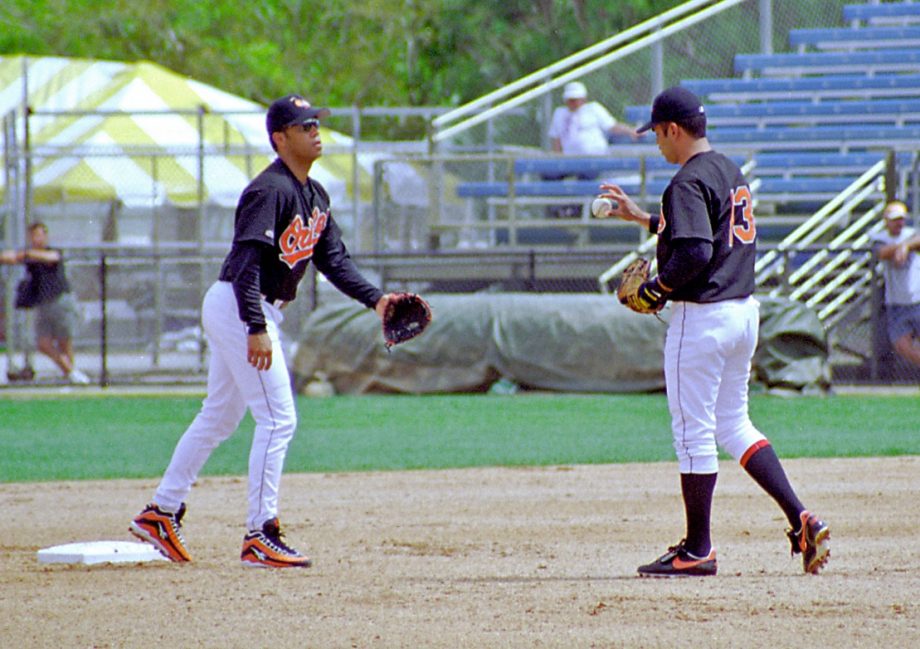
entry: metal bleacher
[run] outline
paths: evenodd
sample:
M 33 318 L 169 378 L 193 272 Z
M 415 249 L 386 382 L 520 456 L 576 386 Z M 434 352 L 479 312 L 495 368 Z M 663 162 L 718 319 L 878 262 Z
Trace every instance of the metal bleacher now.
M 855 27 L 865 24 L 895 24 L 904 25 L 920 21 L 920 3 L 912 1 L 896 2 L 844 5 L 843 10 L 843 19 Z
M 780 178 L 791 195 L 798 189 L 835 191 L 839 184 L 853 182 L 861 173 L 884 158 L 888 150 L 897 152 L 893 160 L 903 171 L 914 164 L 920 138 L 920 26 L 912 25 L 920 19 L 920 3 L 899 3 L 845 6 L 842 18 L 851 26 L 811 29 L 791 29 L 788 38 L 793 52 L 770 54 L 736 54 L 733 67 L 742 78 L 685 80 L 681 84 L 699 94 L 706 102 L 709 140 L 720 149 L 746 145 L 752 148 L 753 174 L 762 180 L 764 187 L 775 187 Z M 627 107 L 627 118 L 640 117 L 643 107 Z
M 896 74 L 882 76 L 856 75 L 838 75 L 825 73 L 816 76 L 779 78 L 684 79 L 680 84 L 712 102 L 735 102 L 804 99 L 816 102 L 834 99 L 871 99 L 897 97 L 920 97 L 920 74 Z
M 908 197 L 920 150 L 920 1 L 846 6 L 842 15 L 849 27 L 790 30 L 789 43 L 793 53 L 735 55 L 734 68 L 740 79 L 686 79 L 681 84 L 701 96 L 706 106 L 709 140 L 720 150 L 748 144 L 750 148 L 750 177 L 759 180 L 758 196 L 794 202 L 799 192 L 829 192 L 824 204 L 801 215 L 801 221 L 757 259 L 757 285 L 773 295 L 784 295 L 813 307 L 829 331 L 863 325 L 869 316 L 875 260 L 869 249 L 869 236 L 881 227 L 879 216 L 888 196 Z M 629 255 L 599 277 L 602 291 L 630 259 Z M 626 107 L 626 119 L 638 121 L 647 114 L 647 106 Z
M 680 83 L 703 97 L 707 112 L 709 141 L 719 150 L 737 159 L 756 186 L 757 209 L 766 228 L 761 231 L 773 244 L 826 203 L 847 189 L 868 169 L 886 160 L 890 150 L 900 170 L 913 168 L 920 141 L 920 27 L 911 24 L 920 18 L 920 2 L 877 5 L 847 5 L 842 16 L 851 26 L 789 31 L 790 52 L 771 54 L 736 54 L 733 66 L 740 79 L 687 79 Z M 641 155 L 577 159 L 555 156 L 516 156 L 502 176 L 458 182 L 455 195 L 471 203 L 478 201 L 494 209 L 510 209 L 512 222 L 523 214 L 514 209 L 579 203 L 582 225 L 592 229 L 588 207 L 602 179 L 619 176 L 616 183 L 651 210 L 677 167 L 646 151 Z M 864 210 L 886 197 L 883 182 L 860 194 L 862 203 L 851 207 Z M 625 107 L 625 120 L 636 124 L 648 118 L 648 105 Z M 544 227 L 543 236 L 559 224 L 547 219 L 533 227 Z M 647 134 L 636 144 L 650 146 L 655 140 Z
M 834 100 L 817 102 L 808 100 L 729 103 L 716 103 L 707 106 L 707 122 L 711 127 L 726 126 L 751 126 L 757 128 L 776 125 L 805 125 L 809 126 L 832 123 L 845 123 L 850 122 L 888 124 L 899 126 L 912 123 L 920 123 L 920 87 L 918 87 L 918 96 L 896 99 Z M 648 106 L 628 106 L 625 110 L 626 120 L 637 122 L 647 117 Z
M 870 76 L 885 73 L 915 71 L 920 67 L 920 49 L 876 49 L 869 51 L 847 52 L 816 52 L 760 54 L 740 54 L 735 56 L 734 69 L 746 78 L 751 78 L 755 73 L 764 76 L 794 77 L 809 74 L 858 74 Z M 867 41 L 866 44 L 874 43 L 878 45 L 878 41 Z
M 920 48 L 920 27 L 897 27 L 826 28 L 798 29 L 789 30 L 789 44 L 803 53 L 809 47 L 822 50 L 855 50 L 876 48 L 878 42 L 884 42 L 886 48 Z
M 901 126 L 859 123 L 850 125 L 782 126 L 759 129 L 740 127 L 722 127 L 710 129 L 707 137 L 713 144 L 732 143 L 749 143 L 755 145 L 758 150 L 785 149 L 804 149 L 813 150 L 826 149 L 844 152 L 851 149 L 862 149 L 876 147 L 913 148 L 920 139 L 920 124 Z

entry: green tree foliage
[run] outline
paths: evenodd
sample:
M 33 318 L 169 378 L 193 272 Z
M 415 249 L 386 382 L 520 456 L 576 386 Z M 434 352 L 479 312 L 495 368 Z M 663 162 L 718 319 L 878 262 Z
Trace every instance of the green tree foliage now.
M 133 61 L 149 60 L 228 91 L 263 103 L 296 89 L 329 105 L 455 105 L 469 100 L 676 5 L 678 0 L 435 0 L 343 0 L 334 4 L 297 0 L 212 0 L 204 3 L 181 0 L 114 0 L 103 4 L 89 0 L 4 0 L 0 5 L 0 54 L 52 55 Z

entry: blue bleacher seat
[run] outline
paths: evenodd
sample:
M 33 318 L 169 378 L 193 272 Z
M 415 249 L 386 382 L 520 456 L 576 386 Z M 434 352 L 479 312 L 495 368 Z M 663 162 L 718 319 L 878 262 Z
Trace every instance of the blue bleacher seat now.
M 561 228 L 518 228 L 517 233 L 517 245 L 561 245 L 570 246 L 574 244 L 578 235 L 570 229 Z M 508 229 L 498 227 L 494 232 L 496 244 L 506 245 L 510 243 L 510 237 Z
M 855 181 L 855 176 L 810 176 L 795 178 L 762 178 L 758 194 L 837 194 Z
M 755 173 L 781 170 L 788 173 L 814 173 L 825 169 L 827 173 L 838 173 L 845 170 L 859 171 L 867 169 L 886 157 L 883 152 L 875 152 L 833 153 L 804 151 L 806 152 L 758 152 L 754 157 L 756 162 Z
M 735 56 L 735 72 L 749 74 L 756 71 L 764 75 L 774 74 L 793 75 L 804 73 L 817 74 L 826 74 L 832 72 L 848 72 L 866 74 L 884 71 L 920 71 L 920 49 L 878 50 L 854 52 L 782 53 L 770 54 L 739 54 Z
M 810 101 L 783 101 L 752 103 L 713 103 L 706 106 L 707 121 L 710 125 L 729 124 L 816 123 L 825 123 L 829 121 L 857 120 L 899 123 L 910 121 L 920 122 L 920 98 L 916 99 L 887 99 L 844 101 L 829 101 L 817 103 Z M 649 109 L 639 106 L 627 106 L 625 112 L 628 119 Z
M 859 21 L 871 21 L 882 18 L 911 18 L 920 19 L 920 2 L 887 2 L 875 4 L 852 4 L 843 6 L 843 17 L 846 22 Z
M 887 48 L 903 47 L 914 48 L 920 46 L 920 27 L 867 27 L 849 28 L 826 28 L 792 29 L 789 33 L 789 44 L 795 48 L 813 47 L 819 49 L 846 48 L 861 49 L 882 47 Z
M 702 97 L 714 101 L 726 100 L 731 101 L 786 99 L 800 98 L 818 102 L 823 100 L 845 98 L 920 97 L 920 74 L 898 74 L 869 76 L 861 75 L 825 75 L 812 77 L 777 79 L 685 79 L 680 84 Z
M 757 129 L 733 127 L 720 127 L 709 130 L 708 137 L 713 143 L 756 143 L 766 145 L 778 143 L 809 146 L 819 142 L 831 148 L 840 148 L 845 146 L 878 147 L 893 145 L 900 141 L 907 142 L 920 140 L 920 126 L 874 126 L 865 124 L 847 126 L 843 125 L 796 127 L 774 127 L 763 129 Z
M 547 196 L 560 196 L 587 197 L 598 194 L 599 181 L 593 180 L 562 180 L 560 181 L 524 181 L 515 183 L 514 188 L 515 195 L 520 197 Z M 509 184 L 505 182 L 465 182 L 457 185 L 457 193 L 459 197 L 470 198 L 507 197 L 509 193 Z M 648 193 L 660 193 L 668 182 L 660 181 L 648 183 Z M 636 183 L 622 185 L 623 189 L 629 193 L 637 194 L 641 189 Z
M 769 195 L 773 194 L 830 195 L 840 192 L 848 186 L 856 179 L 857 175 L 848 175 L 837 174 L 829 176 L 806 175 L 790 178 L 770 176 L 760 178 L 760 186 L 757 191 L 758 195 Z M 522 182 L 515 185 L 516 197 L 557 196 L 589 198 L 597 193 L 598 183 L 593 181 L 541 181 L 539 182 Z M 466 182 L 457 185 L 457 196 L 464 198 L 507 198 L 509 188 L 507 183 L 493 182 Z M 668 179 L 658 179 L 649 182 L 646 189 L 647 195 L 657 197 L 663 193 L 668 183 Z M 635 196 L 639 194 L 641 188 L 634 184 L 623 184 L 623 189 L 629 194 Z
M 618 173 L 639 173 L 642 167 L 642 161 L 637 157 L 623 158 L 615 157 L 603 158 L 555 157 L 541 157 L 539 158 L 519 158 L 514 161 L 514 170 L 516 174 L 574 175 L 584 173 L 599 173 L 598 177 L 614 176 Z M 645 170 L 658 176 L 665 174 L 670 175 L 677 171 L 680 165 L 669 163 L 657 153 L 645 158 Z M 731 155 L 729 156 L 737 165 L 743 165 L 746 160 L 745 156 Z
M 535 174 L 584 174 L 591 173 L 602 174 L 606 172 L 637 172 L 640 167 L 640 160 L 636 158 L 584 158 L 547 157 L 543 158 L 523 158 L 514 160 L 514 171 L 518 174 L 530 173 Z
M 755 174 L 783 171 L 786 175 L 809 173 L 824 173 L 828 174 L 864 171 L 887 157 L 885 151 L 832 152 L 791 151 L 781 152 L 759 152 L 754 156 L 756 161 Z M 912 164 L 913 155 L 909 150 L 896 154 L 896 163 L 903 168 Z

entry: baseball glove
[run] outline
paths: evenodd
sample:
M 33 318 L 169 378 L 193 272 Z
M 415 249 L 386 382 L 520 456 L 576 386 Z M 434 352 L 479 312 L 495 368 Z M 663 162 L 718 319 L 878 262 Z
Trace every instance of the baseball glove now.
M 385 345 L 388 350 L 393 346 L 409 340 L 419 335 L 426 329 L 432 318 L 432 312 L 427 302 L 417 294 L 411 293 L 394 293 L 387 303 L 382 322 L 383 334 Z
M 662 310 L 666 300 L 667 292 L 658 281 L 657 277 L 649 280 L 650 262 L 643 258 L 638 258 L 629 264 L 624 271 L 617 292 L 619 301 L 635 312 L 645 314 L 655 314 Z

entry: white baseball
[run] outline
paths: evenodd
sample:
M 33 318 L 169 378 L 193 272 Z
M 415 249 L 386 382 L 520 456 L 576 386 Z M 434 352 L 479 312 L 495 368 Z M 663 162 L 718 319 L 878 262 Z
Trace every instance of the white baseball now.
M 593 202 L 591 208 L 592 214 L 597 218 L 602 218 L 607 216 L 614 208 L 614 203 L 610 198 L 598 197 Z

